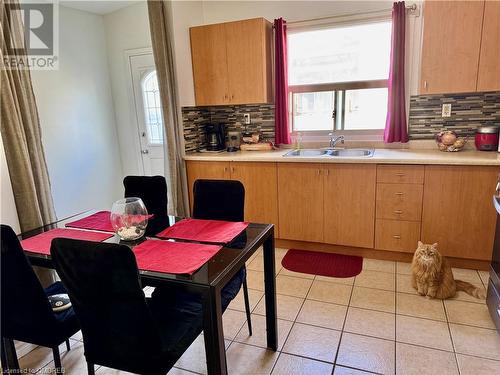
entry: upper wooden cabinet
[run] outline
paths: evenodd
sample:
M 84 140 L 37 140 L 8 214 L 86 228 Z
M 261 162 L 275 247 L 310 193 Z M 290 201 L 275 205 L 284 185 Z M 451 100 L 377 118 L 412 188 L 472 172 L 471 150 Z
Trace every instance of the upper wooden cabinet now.
M 484 1 L 426 1 L 424 5 L 424 28 L 422 50 L 420 92 L 422 94 L 476 92 L 484 7 Z
M 481 50 L 479 61 L 479 71 L 478 76 L 477 91 L 494 91 L 500 89 L 500 5 L 500 1 L 486 1 L 485 6 L 484 13 Z
M 272 24 L 263 18 L 245 20 L 190 28 L 192 62 L 194 79 L 196 105 L 220 105 L 235 104 L 268 103 L 273 101 L 272 80 Z

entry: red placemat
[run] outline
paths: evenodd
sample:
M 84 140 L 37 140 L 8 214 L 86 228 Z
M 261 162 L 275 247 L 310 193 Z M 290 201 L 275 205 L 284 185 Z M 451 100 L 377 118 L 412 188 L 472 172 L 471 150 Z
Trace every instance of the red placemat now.
M 91 241 L 100 242 L 105 240 L 113 236 L 113 234 L 78 230 L 72 229 L 56 228 L 21 241 L 22 248 L 26 251 L 48 255 L 50 254 L 50 247 L 53 238 L 67 238 Z
M 186 243 L 156 240 L 146 240 L 146 241 L 134 247 L 133 252 L 134 250 L 139 270 L 180 274 L 192 274 L 202 266 L 222 248 L 220 246 L 212 245 Z
M 234 222 L 211 220 L 189 219 L 189 218 L 180 221 L 156 235 L 157 237 L 190 240 L 204 242 L 223 243 L 227 243 L 231 241 L 247 227 L 249 223 L 245 222 Z
M 96 230 L 108 232 L 114 232 L 114 228 L 112 226 L 110 218 L 111 212 L 109 211 L 100 211 L 84 218 L 68 223 L 64 226 L 69 227 L 85 229 Z

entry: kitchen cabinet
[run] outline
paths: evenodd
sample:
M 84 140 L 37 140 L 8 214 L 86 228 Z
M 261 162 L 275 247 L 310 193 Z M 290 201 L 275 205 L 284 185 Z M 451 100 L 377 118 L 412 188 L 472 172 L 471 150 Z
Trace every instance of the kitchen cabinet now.
M 217 24 L 200 27 L 195 27 L 190 29 L 192 61 L 193 65 L 194 85 L 196 100 L 196 105 L 225 104 L 229 104 L 228 89 L 228 82 L 226 58 L 226 50 L 225 29 L 223 24 Z
M 376 219 L 376 225 L 375 248 L 382 250 L 396 251 L 412 253 L 416 250 L 418 240 L 420 239 L 420 222 Z
M 270 223 L 275 225 L 275 236 L 279 237 L 278 226 L 278 208 L 277 175 L 277 168 L 275 163 L 241 162 L 230 162 L 230 171 L 231 179 L 241 181 L 245 188 L 245 221 L 261 223 Z
M 324 182 L 323 165 L 314 163 L 278 163 L 278 196 L 279 218 L 279 230 L 281 238 L 293 240 L 316 242 L 323 242 L 323 237 L 324 206 L 323 204 Z
M 277 172 L 275 163 L 237 162 L 222 162 L 186 161 L 188 182 L 190 206 L 192 210 L 193 200 L 193 188 L 194 182 L 198 179 L 220 179 L 224 180 L 228 179 L 241 181 L 245 188 L 245 221 L 261 223 L 270 223 L 275 225 L 275 235 L 278 236 Z
M 425 94 L 471 92 L 476 91 L 483 19 L 485 1 L 426 1 L 424 5 L 424 26 L 422 47 L 420 93 Z M 497 45 L 493 49 L 498 49 Z
M 500 171 L 500 167 L 476 166 L 425 166 L 425 177 L 422 222 L 422 241 L 426 243 L 438 242 L 438 249 L 443 255 L 462 258 L 485 260 L 490 260 L 493 247 L 493 238 L 495 230 L 496 212 L 492 205 L 492 197 L 494 193 L 497 180 L 497 175 Z
M 500 5 L 500 1 L 486 1 L 484 10 L 483 29 L 482 34 L 481 49 L 479 61 L 479 69 L 478 76 L 477 91 L 493 91 L 500 90 Z
M 217 105 L 263 103 L 269 103 L 273 101 L 272 77 L 272 24 L 263 18 L 252 19 L 211 25 L 199 26 L 190 28 L 191 48 L 196 105 Z
M 334 244 L 358 247 L 373 248 L 374 244 L 375 198 L 376 165 L 370 164 L 326 164 L 324 168 L 324 242 Z
M 214 179 L 225 180 L 230 179 L 230 163 L 225 161 L 217 162 L 191 161 L 186 161 L 187 171 L 187 175 L 190 205 L 191 211 L 193 206 L 193 188 L 194 182 L 198 179 Z

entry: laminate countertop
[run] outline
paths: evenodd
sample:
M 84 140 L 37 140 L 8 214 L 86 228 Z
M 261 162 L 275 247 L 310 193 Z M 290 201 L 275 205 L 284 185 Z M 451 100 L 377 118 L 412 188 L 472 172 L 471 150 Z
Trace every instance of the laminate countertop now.
M 458 165 L 481 165 L 500 166 L 500 153 L 471 150 L 465 150 L 458 152 L 442 152 L 437 150 L 399 149 L 375 149 L 374 153 L 372 157 L 334 157 L 330 156 L 312 157 L 284 157 L 283 155 L 292 149 L 281 149 L 273 151 L 246 151 L 214 153 L 190 153 L 185 155 L 184 159 L 190 161 L 222 161 L 245 162 L 256 162 L 319 163 L 366 163 L 389 164 L 415 164 Z

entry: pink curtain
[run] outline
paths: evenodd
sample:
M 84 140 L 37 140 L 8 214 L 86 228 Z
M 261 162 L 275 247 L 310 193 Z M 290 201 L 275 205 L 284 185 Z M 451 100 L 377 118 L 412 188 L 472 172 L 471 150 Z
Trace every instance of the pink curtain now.
M 405 56 L 405 38 L 406 14 L 405 1 L 393 3 L 392 16 L 392 32 L 390 69 L 388 81 L 388 106 L 384 136 L 384 143 L 402 142 L 404 143 L 408 142 L 408 136 L 406 118 L 405 83 L 405 72 L 404 68 Z
M 281 18 L 274 20 L 275 38 L 275 144 L 291 144 L 288 122 L 288 70 L 287 61 L 288 57 L 287 52 L 287 42 L 286 21 Z

